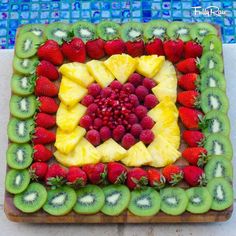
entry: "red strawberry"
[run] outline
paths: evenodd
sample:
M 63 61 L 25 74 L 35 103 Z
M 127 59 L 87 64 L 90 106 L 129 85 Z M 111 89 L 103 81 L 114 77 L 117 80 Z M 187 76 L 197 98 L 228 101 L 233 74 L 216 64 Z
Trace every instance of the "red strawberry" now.
M 47 40 L 44 44 L 39 47 L 38 50 L 37 54 L 40 60 L 45 60 L 50 62 L 55 65 L 60 65 L 62 64 L 64 59 L 62 53 L 58 44 L 58 43 L 53 40 Z
M 189 58 L 185 59 L 179 62 L 176 66 L 176 67 L 180 72 L 185 74 L 188 73 L 195 73 L 199 74 L 199 70 L 197 66 L 197 60 L 194 58 Z
M 51 159 L 51 158 L 53 155 L 52 151 L 51 151 L 45 147 L 45 146 L 41 144 L 36 144 L 38 145 L 34 145 L 33 150 L 34 148 L 34 161 L 39 162 L 46 162 Z
M 121 54 L 126 52 L 126 47 L 124 42 L 120 39 L 115 39 L 117 40 L 108 41 L 106 42 L 104 47 L 106 54 L 110 56 L 116 54 Z
M 183 172 L 181 168 L 179 166 L 171 164 L 172 165 L 169 165 L 163 168 L 162 173 L 166 180 L 166 181 L 172 185 L 174 185 L 180 182 L 183 178 Z
M 196 186 L 200 185 L 202 186 L 206 185 L 206 180 L 205 175 L 203 169 L 200 168 L 196 166 L 187 166 L 183 168 L 184 176 L 184 180 L 191 186 Z
M 151 168 L 147 170 L 149 183 L 150 186 L 155 188 L 160 189 L 164 187 L 165 183 L 165 178 L 157 169 Z
M 38 98 L 39 104 L 39 111 L 42 112 L 51 114 L 56 113 L 58 109 L 58 105 L 54 99 L 49 97 L 42 96 Z
M 52 132 L 47 130 L 47 129 L 40 127 L 36 127 L 35 130 L 33 137 L 33 143 L 36 144 L 48 144 L 54 142 L 55 142 L 56 138 L 55 133 Z
M 41 180 L 45 178 L 48 168 L 48 165 L 46 163 L 42 162 L 34 162 L 29 169 L 29 172 L 32 180 Z
M 203 167 L 206 164 L 207 160 L 207 150 L 205 148 L 201 147 L 188 147 L 190 148 L 186 148 L 182 153 L 182 156 L 192 165 Z
M 107 166 L 107 174 L 108 180 L 110 183 L 117 184 L 123 184 L 125 182 L 127 175 L 127 168 L 123 165 L 119 163 L 115 162 L 109 162 Z
M 203 49 L 201 45 L 193 41 L 189 41 L 185 43 L 184 50 L 184 57 L 187 58 L 195 58 L 199 57 L 200 58 L 202 54 Z
M 75 185 L 73 186 L 78 187 L 85 186 L 87 182 L 87 178 L 86 173 L 82 170 L 80 169 L 82 168 L 72 166 L 68 169 L 67 178 L 66 176 L 67 180 L 67 184 L 71 185 Z
M 165 55 L 163 47 L 163 43 L 161 39 L 158 38 L 154 39 L 154 40 L 147 43 L 146 42 L 145 49 L 145 50 L 148 55 L 157 54 L 158 56 L 163 55 Z
M 185 90 L 196 90 L 198 81 L 198 74 L 194 73 L 189 73 L 184 75 L 183 75 L 179 77 L 178 83 L 179 87 L 180 87 Z
M 180 39 L 177 40 L 168 40 L 163 43 L 164 51 L 167 58 L 169 60 L 173 63 L 178 63 L 183 56 L 184 50 L 184 42 Z
M 88 41 L 86 44 L 86 50 L 89 57 L 93 59 L 99 59 L 105 56 L 105 52 L 104 48 L 105 44 L 105 41 L 101 39 L 96 39 L 94 40 Z
M 199 131 L 195 130 L 184 130 L 182 134 L 182 137 L 185 142 L 186 142 L 188 146 L 193 147 L 202 146 L 205 137 L 203 133 Z
M 37 113 L 35 117 L 35 121 L 36 125 L 44 128 L 49 128 L 53 127 L 56 123 L 56 118 L 54 116 L 44 113 Z
M 79 38 L 74 38 L 69 42 L 64 42 L 61 48 L 62 52 L 65 57 L 66 58 L 71 61 L 76 62 L 84 63 L 86 60 L 86 51 L 84 42 Z
M 177 98 L 178 104 L 179 102 L 181 106 L 182 105 L 186 107 L 195 108 L 193 107 L 198 107 L 199 103 L 199 94 L 198 92 L 193 90 L 191 90 L 187 91 L 179 92 Z
M 107 180 L 106 179 L 107 174 L 106 165 L 102 163 L 97 163 L 99 164 L 88 164 L 83 166 L 82 169 L 86 174 L 89 180 L 92 184 L 98 184 L 103 183 Z
M 58 89 L 56 85 L 47 78 L 43 76 L 41 76 L 37 78 L 35 88 L 35 92 L 36 96 L 44 96 L 53 97 L 57 96 L 58 92 Z
M 128 171 L 126 183 L 129 188 L 132 189 L 138 189 L 144 186 L 148 185 L 148 175 L 146 171 L 144 169 L 140 168 L 134 168 Z
M 57 80 L 59 77 L 59 73 L 57 69 L 51 62 L 44 60 L 42 60 L 38 65 L 36 69 L 36 74 L 39 78 L 39 76 L 44 76 L 53 81 Z
M 130 41 L 125 43 L 127 49 L 127 53 L 131 56 L 134 57 L 138 57 L 143 55 L 144 53 L 144 43 L 141 39 L 140 41 L 132 42 Z

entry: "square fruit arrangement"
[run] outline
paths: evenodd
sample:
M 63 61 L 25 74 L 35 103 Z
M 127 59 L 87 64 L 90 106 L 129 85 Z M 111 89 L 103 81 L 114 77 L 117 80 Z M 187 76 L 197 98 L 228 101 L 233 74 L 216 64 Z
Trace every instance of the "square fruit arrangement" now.
M 104 21 L 96 25 L 86 22 L 77 22 L 71 25 L 57 22 L 47 25 L 26 25 L 20 28 L 18 32 L 13 63 L 14 73 L 11 80 L 12 96 L 10 102 L 11 117 L 8 126 L 9 146 L 7 152 L 8 171 L 5 184 L 6 190 L 12 197 L 15 208 L 24 213 L 32 213 L 40 210 L 55 216 L 64 215 L 73 211 L 78 214 L 94 214 L 99 212 L 111 216 L 117 216 L 127 210 L 132 214 L 138 216 L 152 216 L 162 212 L 169 215 L 179 215 L 187 211 L 193 214 L 203 214 L 211 210 L 222 211 L 233 205 L 232 174 L 232 147 L 229 139 L 230 129 L 229 119 L 227 115 L 229 103 L 225 92 L 226 86 L 223 72 L 222 45 L 215 27 L 206 23 L 189 24 L 182 22 L 168 22 L 157 20 L 145 24 L 132 22 L 121 25 L 113 22 Z

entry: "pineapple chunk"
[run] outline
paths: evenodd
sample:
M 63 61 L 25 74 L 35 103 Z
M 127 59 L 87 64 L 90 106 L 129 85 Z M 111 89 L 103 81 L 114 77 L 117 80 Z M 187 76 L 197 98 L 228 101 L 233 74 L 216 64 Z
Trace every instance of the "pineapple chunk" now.
M 78 125 L 81 118 L 85 113 L 87 108 L 81 104 L 79 103 L 74 106 L 75 107 L 69 108 L 62 103 L 60 103 L 59 108 L 56 115 L 56 122 L 57 124 L 63 131 L 70 132 L 75 129 L 77 125 Z
M 116 79 L 122 83 L 125 83 L 128 79 L 129 76 L 136 70 L 137 64 L 137 60 L 126 54 L 117 55 L 119 54 L 115 55 L 113 55 L 107 59 L 104 63 L 105 65 L 108 69 L 115 77 Z
M 66 77 L 63 76 L 61 82 L 59 93 L 58 95 L 60 100 L 66 105 L 70 107 L 72 107 L 82 99 L 87 93 L 87 89 L 79 85 Z
M 125 156 L 121 161 L 127 166 L 133 166 L 137 167 L 148 164 L 152 159 L 152 158 L 149 152 L 148 152 L 146 147 L 143 143 L 143 142 L 140 141 L 134 145 L 128 150 L 126 155 Z
M 153 88 L 152 87 L 152 91 L 158 99 L 160 101 L 162 101 L 166 99 L 166 98 L 170 98 L 174 103 L 176 102 L 177 94 L 177 88 L 168 88 L 164 86 L 165 85 L 161 83 L 159 84 Z
M 120 161 L 125 155 L 127 151 L 111 138 L 109 139 L 97 147 L 97 149 L 101 155 L 102 157 L 101 161 L 104 162 L 109 162 Z
M 98 84 L 102 87 L 106 87 L 115 79 L 113 75 L 106 67 L 104 63 L 104 62 L 96 60 L 92 60 L 87 63 L 87 66 L 88 70 L 90 73 L 95 79 Z
M 63 64 L 59 69 L 59 73 L 60 72 L 66 77 L 72 80 L 80 85 L 84 87 L 88 87 L 94 80 L 94 79 L 89 73 L 85 64 L 76 62 L 72 62 L 72 63 Z
M 67 154 L 73 150 L 78 142 L 79 142 L 81 138 L 85 135 L 86 131 L 84 128 L 77 126 L 72 132 L 68 133 L 63 131 L 59 128 L 57 130 L 56 134 L 56 138 L 55 147 L 61 152 L 65 154 Z
M 163 56 L 151 55 L 147 55 L 149 56 L 142 56 L 137 58 L 138 64 L 137 68 L 137 72 L 144 76 L 149 78 L 153 78 L 161 68 L 165 60 L 165 57 Z

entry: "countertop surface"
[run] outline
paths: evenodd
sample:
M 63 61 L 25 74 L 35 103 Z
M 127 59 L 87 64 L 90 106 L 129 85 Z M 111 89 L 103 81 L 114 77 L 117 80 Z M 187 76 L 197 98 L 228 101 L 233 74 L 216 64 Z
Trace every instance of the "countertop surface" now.
M 136 235 L 140 236 L 144 235 L 173 236 L 177 235 L 180 236 L 185 235 L 198 236 L 202 234 L 209 236 L 216 236 L 220 235 L 235 236 L 236 211 L 235 202 L 234 203 L 234 213 L 229 221 L 221 223 L 195 224 L 140 224 L 132 225 L 132 224 L 92 225 L 81 225 L 77 224 L 71 225 L 66 224 L 56 225 L 44 225 L 22 224 L 11 222 L 5 216 L 3 208 L 4 196 L 4 189 L 5 169 L 6 165 L 5 158 L 5 154 L 7 147 L 7 134 L 6 129 L 9 116 L 9 110 L 8 105 L 11 91 L 10 90 L 10 80 L 12 72 L 11 65 L 13 54 L 13 50 L 0 50 L 0 139 L 1 143 L 0 154 L 1 157 L 0 162 L 0 235 L 12 235 L 16 236 L 20 235 L 24 236 L 31 235 L 43 235 L 45 236 L 55 234 L 58 236 L 67 235 L 84 235 L 88 236 L 93 235 L 109 235 L 116 236 L 114 235 L 124 236 L 122 235 L 132 236 Z M 227 91 L 230 101 L 230 106 L 229 115 L 231 122 L 232 131 L 231 132 L 231 139 L 233 143 L 234 151 L 236 148 L 236 101 L 235 97 L 236 89 L 236 44 L 228 44 L 223 47 L 224 49 L 225 75 L 227 82 Z M 236 158 L 234 158 L 234 170 L 236 170 Z M 236 188 L 236 182 L 234 179 L 234 191 Z

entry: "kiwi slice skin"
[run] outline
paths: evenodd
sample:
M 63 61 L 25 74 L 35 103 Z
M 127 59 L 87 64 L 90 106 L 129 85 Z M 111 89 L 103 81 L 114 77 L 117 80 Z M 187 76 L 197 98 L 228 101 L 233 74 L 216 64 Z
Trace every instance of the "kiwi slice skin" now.
M 57 216 L 64 215 L 65 215 L 71 211 L 74 206 L 76 202 L 76 194 L 75 190 L 67 186 L 63 186 L 61 187 L 56 189 L 52 189 L 48 191 L 47 198 L 47 200 L 43 207 L 44 211 L 46 211 L 48 214 Z
M 167 29 L 167 34 L 171 39 L 175 39 L 178 38 L 185 42 L 189 41 L 191 38 L 189 32 L 190 34 L 190 25 L 187 23 L 185 23 L 180 21 L 177 21 L 170 23 Z
M 203 52 L 212 51 L 216 53 L 221 54 L 222 52 L 222 43 L 219 38 L 215 35 L 206 35 L 203 40 L 202 43 L 203 48 Z
M 207 185 L 207 188 L 211 195 L 213 200 L 212 202 L 211 209 L 214 210 L 219 211 L 224 210 L 228 208 L 232 205 L 234 200 L 233 189 L 232 185 L 225 179 L 223 178 L 214 178 L 209 181 Z
M 33 83 L 33 77 L 31 76 L 24 76 L 16 74 L 13 74 L 12 78 L 11 79 L 11 88 L 12 92 L 16 94 L 17 95 L 22 96 L 26 96 L 32 94 L 34 91 L 34 87 L 32 81 Z
M 216 71 L 223 72 L 224 66 L 222 56 L 214 52 L 210 51 L 204 53 L 203 54 L 200 60 L 200 67 L 201 71 L 207 71 L 212 70 Z
M 103 206 L 105 202 L 105 197 L 103 192 L 101 188 L 95 185 L 86 185 L 86 186 L 76 190 L 77 200 L 75 205 L 73 209 L 76 213 L 81 214 L 94 214 L 100 211 Z
M 126 42 L 131 41 L 137 41 L 141 39 L 143 35 L 143 25 L 141 23 L 135 22 L 128 22 L 124 24 L 123 24 L 120 29 L 120 33 L 122 40 Z
M 144 25 L 144 35 L 145 39 L 150 40 L 154 38 L 159 38 L 164 39 L 166 36 L 167 32 L 167 28 L 169 24 L 167 21 L 163 20 L 152 20 Z
M 130 202 L 128 208 L 131 213 L 137 216 L 152 216 L 158 213 L 160 209 L 161 201 L 160 195 L 157 191 L 150 187 L 147 187 L 147 188 L 140 190 L 135 190 L 131 192 L 131 197 Z
M 6 190 L 10 193 L 14 194 L 18 194 L 22 192 L 26 189 L 30 182 L 30 175 L 28 171 L 29 170 L 23 169 L 25 170 L 16 170 L 12 169 L 8 171 L 6 176 L 5 183 Z
M 23 25 L 21 28 L 20 26 L 19 35 L 20 36 L 28 32 L 32 32 L 35 36 L 37 36 L 40 41 L 40 43 L 43 43 L 46 39 L 44 35 L 44 33 L 45 25 L 41 24 L 26 24 L 28 25 Z
M 216 28 L 210 24 L 202 22 L 198 23 L 197 23 L 192 26 L 190 31 L 190 35 L 193 40 L 197 40 L 196 39 L 200 42 L 202 42 L 202 41 L 206 35 L 213 34 L 213 35 L 217 35 L 218 33 Z
M 111 40 L 113 40 L 119 38 L 119 34 L 120 26 L 119 24 L 111 21 L 101 21 L 97 26 L 97 33 L 99 37 L 106 41 Z
M 16 169 L 24 169 L 30 166 L 33 160 L 32 155 L 33 157 L 33 148 L 28 144 L 16 144 L 14 143 L 9 145 L 6 155 L 7 155 L 7 163 L 9 167 Z
M 13 60 L 13 66 L 14 70 L 20 74 L 24 74 L 27 75 L 32 74 L 35 70 L 36 67 L 38 63 L 39 62 L 37 57 L 26 58 L 22 59 L 23 58 L 18 58 L 16 55 Z
M 31 183 L 24 192 L 21 193 L 14 196 L 14 200 L 13 201 L 16 208 L 23 212 L 28 213 L 32 213 L 37 211 L 43 206 L 47 199 L 47 192 L 44 186 L 38 183 Z

